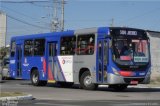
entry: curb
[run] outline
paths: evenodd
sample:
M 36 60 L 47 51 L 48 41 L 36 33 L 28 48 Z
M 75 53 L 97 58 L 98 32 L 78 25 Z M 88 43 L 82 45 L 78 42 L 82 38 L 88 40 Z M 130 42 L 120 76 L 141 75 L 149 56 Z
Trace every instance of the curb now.
M 127 87 L 130 88 L 160 88 L 160 86 L 149 86 L 141 85 L 137 85 L 133 86 L 131 85 Z M 108 87 L 108 85 L 99 85 L 99 87 Z
M 33 98 L 34 97 L 30 94 L 24 96 L 20 96 L 8 97 L 2 97 L 1 96 L 0 101 L 9 101 L 12 100 L 10 101 L 17 100 L 32 100 Z

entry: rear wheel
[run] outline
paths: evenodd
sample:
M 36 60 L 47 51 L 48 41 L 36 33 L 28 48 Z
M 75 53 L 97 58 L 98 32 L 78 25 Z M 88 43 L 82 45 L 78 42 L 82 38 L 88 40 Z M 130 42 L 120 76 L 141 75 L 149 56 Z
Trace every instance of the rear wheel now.
M 99 86 L 93 83 L 92 82 L 92 78 L 89 71 L 86 71 L 81 75 L 80 80 L 80 84 L 83 89 L 90 90 L 94 90 Z
M 38 70 L 34 70 L 31 74 L 31 81 L 34 86 L 45 86 L 47 83 L 47 81 L 42 81 L 39 79 L 39 75 Z
M 115 85 L 110 85 L 109 88 L 112 88 L 117 91 L 122 91 L 126 89 L 127 89 L 128 85 L 124 84 L 119 84 Z

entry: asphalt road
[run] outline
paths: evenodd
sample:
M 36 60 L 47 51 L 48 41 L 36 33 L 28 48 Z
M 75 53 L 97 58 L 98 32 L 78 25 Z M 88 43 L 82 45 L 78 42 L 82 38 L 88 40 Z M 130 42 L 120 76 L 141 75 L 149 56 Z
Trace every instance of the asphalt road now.
M 146 86 L 140 87 L 142 86 L 136 87 L 138 86 L 133 87 L 129 87 L 129 88 L 122 92 L 116 92 L 113 90 L 103 86 L 99 87 L 96 91 L 89 91 L 81 89 L 77 86 L 73 86 L 72 88 L 62 88 L 58 86 L 51 84 L 48 85 L 44 87 L 36 87 L 31 85 L 30 81 L 18 80 L 7 80 L 3 83 L 1 83 L 0 87 L 2 92 L 22 92 L 26 93 L 31 94 L 34 96 L 35 100 L 27 101 L 20 101 L 18 102 L 18 106 L 91 106 L 89 105 L 96 106 L 104 106 L 108 105 L 106 106 L 151 106 L 160 106 L 160 88 L 149 88 Z

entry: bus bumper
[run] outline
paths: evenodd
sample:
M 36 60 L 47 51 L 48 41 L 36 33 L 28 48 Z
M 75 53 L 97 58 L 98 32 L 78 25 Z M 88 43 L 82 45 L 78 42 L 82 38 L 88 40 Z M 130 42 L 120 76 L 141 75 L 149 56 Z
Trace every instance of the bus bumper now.
M 108 76 L 107 80 L 108 84 L 125 84 L 134 85 L 130 82 L 135 81 L 139 82 L 136 84 L 149 84 L 150 82 L 150 76 L 148 73 L 147 76 L 143 77 L 125 77 L 118 75 L 112 74 L 108 74 Z

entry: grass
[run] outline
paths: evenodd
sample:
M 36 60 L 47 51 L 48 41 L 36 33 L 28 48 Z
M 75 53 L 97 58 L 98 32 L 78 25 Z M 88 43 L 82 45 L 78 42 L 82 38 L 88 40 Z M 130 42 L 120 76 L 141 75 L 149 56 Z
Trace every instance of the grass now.
M 0 97 L 7 97 L 20 96 L 24 96 L 26 94 L 19 92 L 0 92 Z

